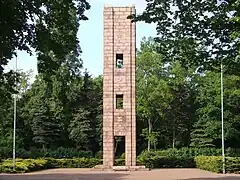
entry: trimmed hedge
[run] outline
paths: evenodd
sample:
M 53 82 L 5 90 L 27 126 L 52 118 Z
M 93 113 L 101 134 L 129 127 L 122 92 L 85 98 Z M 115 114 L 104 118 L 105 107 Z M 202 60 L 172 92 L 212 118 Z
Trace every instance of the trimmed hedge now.
M 206 156 L 221 156 L 222 152 L 222 150 L 221 149 L 211 148 L 185 148 L 175 149 L 171 148 L 171 149 L 164 150 L 150 151 L 151 152 L 146 151 L 142 152 L 141 155 L 146 154 L 157 156 L 161 156 L 176 157 L 187 157 Z M 225 151 L 225 155 L 231 157 L 240 157 L 240 149 L 236 149 L 228 148 Z
M 197 168 L 218 173 L 222 172 L 222 156 L 199 156 L 194 158 L 192 157 L 185 157 L 163 156 L 158 156 L 157 154 L 149 153 L 145 153 L 137 157 L 137 165 L 144 165 L 149 168 Z M 17 170 L 13 171 L 12 166 L 12 159 L 3 160 L 0 164 L 0 173 L 23 173 L 27 172 L 40 170 L 54 168 L 91 168 L 97 165 L 102 164 L 102 160 L 95 158 L 81 158 L 65 159 L 43 158 L 39 159 L 16 159 L 16 169 Z M 226 173 L 240 173 L 240 157 L 226 157 Z M 119 166 L 124 165 L 125 159 L 117 159 L 114 164 Z
M 95 166 L 95 165 L 102 164 L 102 160 L 94 158 L 82 158 L 66 159 L 59 159 L 47 158 L 47 159 L 50 163 L 52 166 L 52 168 L 91 168 Z
M 196 167 L 200 169 L 209 171 L 218 173 L 222 172 L 222 157 L 218 156 L 197 156 L 199 157 L 195 157 L 194 159 L 196 163 Z
M 182 157 L 176 157 L 158 156 L 147 157 L 141 156 L 137 160 L 138 165 L 144 165 L 148 168 L 194 168 L 195 166 L 194 158 Z
M 13 170 L 13 164 L 11 159 L 6 159 L 8 160 L 4 160 L 0 165 L 0 172 L 3 173 L 23 173 L 33 171 L 41 170 L 49 168 L 48 163 L 48 161 L 44 159 L 16 159 L 15 170 Z
M 83 158 L 65 159 L 43 158 L 39 159 L 16 159 L 16 169 L 17 170 L 13 171 L 12 164 L 12 159 L 8 159 L 3 161 L 0 165 L 0 172 L 5 173 L 23 173 L 27 172 L 40 170 L 54 168 L 91 168 L 95 166 L 96 165 L 102 164 L 102 160 L 94 158 Z M 194 164 L 193 159 L 186 159 L 188 158 L 183 159 L 171 157 L 160 157 L 156 156 L 148 159 L 144 159 L 138 158 L 137 160 L 137 164 L 140 165 L 144 165 L 149 168 L 184 168 L 182 167 L 188 168 L 195 167 Z M 115 161 L 115 165 L 119 166 L 123 166 L 125 161 L 124 159 L 116 159 Z
M 163 151 L 156 151 L 144 152 L 138 156 L 138 157 L 137 161 L 139 165 L 144 165 L 149 168 L 197 168 L 201 169 L 218 173 L 222 172 L 222 157 L 220 156 L 198 156 L 194 157 L 194 155 L 196 155 L 196 152 L 200 152 L 208 154 L 211 151 L 204 151 L 202 150 L 190 151 L 195 153 L 190 154 L 189 151 L 183 151 L 182 148 L 179 152 L 178 150 L 173 151 L 171 151 L 175 153 L 164 154 L 165 156 L 162 155 Z M 231 173 L 240 173 L 240 157 L 226 157 L 226 172 Z M 188 153 L 184 153 L 184 152 L 188 152 Z M 164 153 L 167 152 L 166 150 Z
M 56 149 L 33 149 L 29 151 L 23 150 L 25 149 L 20 149 L 18 148 L 16 152 L 16 157 L 25 159 L 27 158 L 31 158 L 33 159 L 47 157 L 56 158 L 60 159 L 61 158 L 80 158 L 84 157 L 88 158 L 92 158 L 93 156 L 92 152 L 88 151 L 80 151 L 76 149 L 72 148 L 66 148 L 60 147 Z M 165 150 L 160 150 L 148 152 L 144 152 L 141 154 L 148 153 L 160 156 L 181 157 L 186 157 L 207 156 L 221 156 L 221 149 L 211 148 L 188 148 L 172 149 L 173 148 Z M 3 158 L 11 158 L 12 156 L 12 149 L 7 148 L 5 147 L 1 147 L 0 150 L 0 159 Z M 233 157 L 240 157 L 240 149 L 237 149 L 227 148 L 225 152 L 226 156 Z M 97 153 L 95 155 L 96 158 L 102 159 L 102 153 L 101 151 Z M 120 159 L 123 157 L 119 157 Z
M 195 157 L 194 159 L 196 163 L 196 167 L 200 169 L 201 169 L 218 173 L 221 173 L 222 171 L 222 157 L 220 156 L 198 156 L 200 157 Z M 226 157 L 225 162 L 225 169 L 227 173 L 240 173 L 240 157 Z
M 0 173 L 23 173 L 32 171 L 36 171 L 45 169 L 56 168 L 90 168 L 94 167 L 94 166 L 102 163 L 102 160 L 97 159 L 93 158 L 84 158 L 64 159 L 44 158 L 46 159 L 41 158 L 43 159 L 16 159 L 16 166 L 15 171 L 13 170 L 12 165 L 12 159 L 8 159 L 3 161 L 0 165 Z
M 81 157 L 89 158 L 93 157 L 93 155 L 91 151 L 80 151 L 76 149 L 72 148 L 64 148 L 60 147 L 56 149 L 36 149 L 29 151 L 27 151 L 23 149 L 17 149 L 16 153 L 16 157 L 23 158 L 23 159 L 30 158 L 34 159 L 39 158 L 48 157 L 61 159 L 59 158 L 83 158 Z M 9 158 L 13 157 L 12 156 L 12 149 L 1 147 L 0 150 L 0 157 Z
M 226 169 L 228 173 L 235 173 L 239 174 L 240 172 L 240 157 L 227 157 L 226 160 Z

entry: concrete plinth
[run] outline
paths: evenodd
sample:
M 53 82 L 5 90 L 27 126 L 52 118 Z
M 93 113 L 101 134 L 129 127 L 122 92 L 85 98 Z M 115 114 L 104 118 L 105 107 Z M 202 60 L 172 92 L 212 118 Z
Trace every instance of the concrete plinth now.
M 149 171 L 149 168 L 147 168 L 144 166 L 119 166 L 107 167 L 103 165 L 98 165 L 93 168 L 91 169 L 94 171 L 108 171 L 106 172 L 111 171 Z

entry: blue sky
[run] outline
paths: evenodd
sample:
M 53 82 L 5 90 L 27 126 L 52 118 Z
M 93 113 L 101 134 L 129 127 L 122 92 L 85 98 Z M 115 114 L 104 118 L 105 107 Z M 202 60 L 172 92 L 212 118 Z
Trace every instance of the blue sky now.
M 135 5 L 138 13 L 140 13 L 144 10 L 146 5 L 145 0 L 88 0 L 91 5 L 91 9 L 85 13 L 89 19 L 88 21 L 83 21 L 81 23 L 78 35 L 83 53 L 82 53 L 81 57 L 83 60 L 83 65 L 85 69 L 86 67 L 92 76 L 97 76 L 103 73 L 103 11 L 104 5 L 122 6 Z M 37 63 L 36 56 L 30 56 L 24 52 L 18 52 L 18 69 L 28 70 L 33 69 L 35 74 L 37 74 Z M 155 24 L 146 24 L 142 22 L 137 22 L 137 47 L 139 47 L 141 39 L 145 36 L 145 37 L 154 36 L 156 35 Z M 14 69 L 16 64 L 12 60 L 7 67 L 9 69 Z

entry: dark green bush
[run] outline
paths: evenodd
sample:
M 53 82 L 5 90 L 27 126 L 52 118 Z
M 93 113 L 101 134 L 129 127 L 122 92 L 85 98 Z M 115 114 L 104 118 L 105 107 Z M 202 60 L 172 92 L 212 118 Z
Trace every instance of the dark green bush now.
M 0 158 L 4 159 L 5 158 L 10 158 L 12 155 L 12 149 L 4 147 L 0 147 Z
M 124 166 L 125 164 L 125 159 L 116 159 L 115 162 L 115 166 Z
M 187 168 L 196 167 L 195 160 L 194 162 L 194 157 L 200 156 L 219 156 L 221 155 L 221 151 L 220 149 L 210 148 L 183 148 L 179 149 L 172 149 L 153 151 L 148 152 L 146 151 L 142 153 L 138 156 L 138 162 L 141 164 L 146 166 L 150 168 L 166 168 L 164 167 L 173 168 L 183 167 Z M 218 166 L 218 161 L 216 166 L 215 161 L 213 161 L 213 165 L 213 169 L 210 169 L 210 167 L 204 167 L 205 170 L 213 171 L 215 172 L 219 172 L 219 168 L 215 167 Z M 229 152 L 225 154 L 229 155 L 236 156 L 238 152 L 236 149 L 235 151 L 232 149 L 227 149 L 226 152 Z M 230 169 L 238 169 L 238 168 L 237 164 L 229 163 L 229 166 L 235 166 Z M 201 162 L 198 161 L 199 168 L 205 166 L 206 162 Z M 205 160 L 207 161 L 212 160 L 211 158 L 207 159 Z M 203 163 L 204 164 L 200 166 L 201 163 Z
M 95 154 L 95 158 L 102 159 L 103 159 L 103 151 L 100 151 Z
M 91 168 L 95 166 L 95 165 L 102 164 L 102 160 L 101 160 L 94 158 L 76 158 L 72 159 L 55 159 L 52 161 L 54 169 L 55 168 Z
M 226 171 L 229 173 L 240 173 L 240 157 L 227 157 L 226 160 Z
M 70 148 L 66 149 L 68 148 L 62 148 L 60 147 L 55 150 L 51 150 L 45 149 L 47 150 L 41 150 L 42 156 L 39 157 L 44 157 L 61 158 L 73 158 L 88 157 L 92 157 L 92 152 L 88 151 L 80 151 L 76 149 Z
M 145 151 L 140 154 L 141 157 L 143 155 L 151 157 L 154 156 L 159 156 L 178 157 L 187 157 L 206 156 L 221 156 L 222 152 L 222 150 L 221 149 L 211 148 L 188 148 L 172 149 L 173 148 L 165 150 L 149 151 L 151 152 Z M 233 157 L 239 157 L 240 155 L 240 150 L 238 149 L 227 148 L 225 152 L 226 156 Z
M 137 162 L 140 165 L 144 165 L 148 168 L 193 168 L 195 167 L 195 163 L 193 158 L 185 157 L 179 157 L 161 156 L 153 156 L 149 157 L 139 156 Z
M 17 149 L 16 152 L 16 157 L 21 158 L 34 158 L 32 159 L 45 157 L 60 158 L 75 158 L 88 157 L 92 157 L 92 152 L 88 151 L 80 151 L 76 149 L 70 148 L 65 148 L 59 147 L 61 148 L 53 149 L 39 149 L 41 150 L 36 149 L 29 151 L 27 151 L 23 149 Z M 6 148 L 0 148 L 0 157 L 5 158 L 11 158 L 12 156 L 12 149 Z
M 36 158 L 46 157 L 59 158 L 57 159 L 64 158 L 74 158 L 89 157 L 93 157 L 92 152 L 88 151 L 80 151 L 73 148 L 65 148 L 59 147 L 61 148 L 53 149 L 47 149 L 43 150 L 35 149 L 28 151 L 21 149 L 18 148 L 16 152 L 16 157 L 21 158 L 31 158 L 35 159 Z M 143 152 L 142 154 L 146 153 L 160 156 L 181 157 L 186 157 L 207 156 L 221 156 L 221 149 L 209 148 L 183 148 L 179 149 L 172 149 L 162 150 L 147 152 Z M 0 149 L 0 159 L 2 158 L 6 159 L 7 158 L 11 158 L 12 156 L 12 148 L 2 147 Z M 229 148 L 225 150 L 226 156 L 233 157 L 239 157 L 240 155 L 240 149 L 235 149 Z M 101 151 L 97 153 L 96 153 L 95 157 L 101 159 L 102 159 L 102 152 Z M 120 156 L 122 157 L 119 157 L 121 160 L 124 155 Z
M 157 155 L 162 156 L 179 157 L 194 157 L 203 155 L 206 156 L 214 156 L 221 155 L 221 149 L 209 148 L 183 148 L 179 149 L 170 149 L 158 151 L 156 153 Z

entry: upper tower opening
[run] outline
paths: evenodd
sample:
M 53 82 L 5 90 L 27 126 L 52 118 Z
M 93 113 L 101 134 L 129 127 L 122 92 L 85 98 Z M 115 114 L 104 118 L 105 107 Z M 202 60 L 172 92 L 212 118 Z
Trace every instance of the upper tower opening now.
M 120 68 L 118 69 L 123 68 L 123 54 L 116 54 L 116 68 Z

